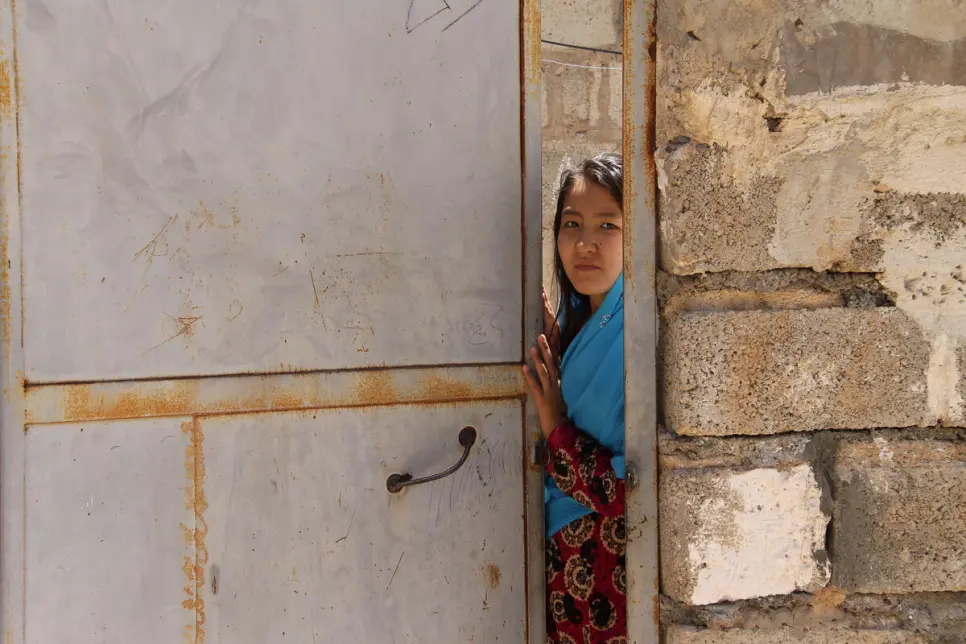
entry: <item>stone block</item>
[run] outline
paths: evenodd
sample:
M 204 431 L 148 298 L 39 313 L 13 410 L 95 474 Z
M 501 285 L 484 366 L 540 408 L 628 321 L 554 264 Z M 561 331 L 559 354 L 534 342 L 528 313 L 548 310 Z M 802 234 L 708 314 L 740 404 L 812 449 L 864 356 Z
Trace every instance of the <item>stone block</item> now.
M 931 346 L 920 327 L 907 315 L 892 307 L 875 308 L 681 313 L 669 321 L 664 341 L 665 413 L 668 428 L 682 435 L 747 435 L 830 429 L 925 426 L 935 424 L 938 416 L 931 408 L 928 388 Z
M 919 250 L 939 245 L 940 254 L 961 256 L 966 250 L 966 194 L 962 181 L 966 168 L 966 69 L 955 62 L 966 52 L 966 12 L 950 10 L 949 0 L 813 3 L 787 2 L 735 3 L 724 0 L 687 0 L 661 3 L 658 9 L 658 71 L 657 136 L 662 222 L 662 265 L 670 272 L 682 274 L 729 270 L 765 270 L 784 267 L 883 272 L 901 287 L 921 261 Z M 931 262 L 937 269 L 945 265 L 946 257 Z M 934 15 L 950 16 L 950 20 L 935 20 Z
M 742 471 L 721 468 L 672 470 L 662 474 L 660 490 L 661 572 L 663 592 L 674 599 L 693 606 L 786 593 L 818 590 L 828 582 L 830 571 L 824 552 L 826 528 L 829 518 L 821 508 L 822 492 L 809 463 L 780 468 L 764 468 Z
M 670 626 L 667 635 L 667 644 L 926 644 L 927 640 L 916 634 L 904 631 L 854 630 L 838 628 L 814 629 L 741 630 L 737 629 L 719 631 L 713 630 L 700 630 L 679 626 Z
M 545 44 L 542 49 L 544 128 L 544 137 L 552 139 L 580 139 L 608 144 L 621 141 L 622 129 L 621 109 L 622 83 L 621 60 L 619 56 L 563 48 Z
M 835 562 L 834 584 L 849 593 L 900 593 L 938 591 L 966 591 L 966 445 L 956 442 L 877 438 L 873 441 L 846 441 L 839 445 L 835 460 L 836 494 L 833 527 L 833 558 Z
M 620 30 L 621 20 L 621 2 L 617 0 L 544 0 L 541 4 L 541 23 L 542 35 L 544 39 L 590 47 L 611 48 L 619 44 L 622 38 Z

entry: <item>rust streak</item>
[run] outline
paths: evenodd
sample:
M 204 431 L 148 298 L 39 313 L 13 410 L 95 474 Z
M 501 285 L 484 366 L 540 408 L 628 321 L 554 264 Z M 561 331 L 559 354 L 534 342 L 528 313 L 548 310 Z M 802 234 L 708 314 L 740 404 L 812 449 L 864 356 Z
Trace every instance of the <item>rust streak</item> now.
M 9 254 L 10 221 L 9 214 L 0 203 L 0 264 L 0 312 L 0 325 L 2 325 L 2 339 L 4 347 L 10 347 L 12 332 L 12 311 L 11 302 L 10 271 L 12 259 Z M 14 108 L 10 63 L 4 51 L 0 48 L 0 120 L 4 121 L 10 118 Z M 0 194 L 6 194 L 10 189 L 6 169 L 8 158 L 8 152 L 5 147 L 0 154 L 0 163 L 3 167 L 3 171 L 0 175 Z M 16 158 L 19 165 L 19 151 Z
M 7 59 L 7 57 L 2 48 L 0 48 L 0 114 L 7 120 L 13 112 L 13 89 L 10 78 L 10 63 Z
M 390 371 L 375 371 L 359 374 L 354 392 L 350 395 L 350 399 L 358 404 L 362 401 L 367 401 L 363 404 L 385 404 L 400 399 Z
M 331 382 L 327 377 L 299 376 L 278 384 L 268 377 L 236 376 L 227 380 L 200 378 L 154 382 L 81 383 L 58 385 L 27 385 L 27 424 L 173 416 L 225 414 L 270 411 L 439 403 L 518 398 L 523 396 L 522 378 L 515 366 L 496 367 L 481 379 L 475 371 L 468 375 L 433 369 L 409 378 L 402 376 L 397 380 L 392 370 L 383 369 L 333 375 Z
M 502 577 L 501 569 L 496 565 L 492 563 L 488 563 L 483 568 L 483 572 L 486 583 L 489 589 L 495 589 L 499 588 Z
M 422 391 L 425 392 L 426 396 L 434 399 L 457 400 L 466 400 L 474 397 L 473 387 L 469 383 L 465 382 L 450 380 L 437 376 L 426 376 L 421 379 Z
M 0 324 L 2 324 L 2 338 L 3 346 L 9 348 L 11 344 L 12 328 L 13 321 L 12 316 L 10 279 L 10 272 L 9 239 L 10 230 L 9 223 L 9 217 L 5 208 L 0 207 L 0 266 L 0 304 Z M 0 181 L 0 190 L 6 192 L 6 185 L 5 176 Z
M 184 571 L 188 584 L 184 589 L 190 597 L 182 602 L 182 606 L 194 612 L 195 619 L 194 638 L 195 644 L 203 644 L 205 640 L 205 604 L 202 592 L 205 584 L 205 570 L 209 557 L 206 542 L 208 528 L 205 518 L 205 512 L 208 507 L 204 491 L 205 465 L 203 446 L 204 435 L 197 420 L 190 420 L 181 425 L 182 432 L 188 435 L 189 442 L 185 449 L 185 471 L 188 482 L 186 489 L 186 497 L 194 516 L 194 528 L 190 530 L 191 541 L 194 547 L 194 561 L 189 556 L 185 558 Z
M 13 111 L 13 94 L 9 61 L 1 47 L 0 49 L 0 115 L 5 119 L 9 118 Z
M 542 54 L 540 45 L 541 39 L 541 20 L 539 3 L 535 0 L 521 0 L 523 11 L 524 47 L 525 53 L 524 62 L 526 75 L 525 79 L 526 83 L 539 84 L 541 80 L 542 68 Z
M 96 395 L 89 384 L 73 385 L 67 388 L 64 409 L 65 419 L 90 420 L 101 418 L 130 418 L 178 415 L 183 414 L 192 408 L 195 394 L 192 382 L 177 382 L 167 391 L 159 392 L 155 395 L 145 395 L 135 389 L 120 392 L 115 396 Z

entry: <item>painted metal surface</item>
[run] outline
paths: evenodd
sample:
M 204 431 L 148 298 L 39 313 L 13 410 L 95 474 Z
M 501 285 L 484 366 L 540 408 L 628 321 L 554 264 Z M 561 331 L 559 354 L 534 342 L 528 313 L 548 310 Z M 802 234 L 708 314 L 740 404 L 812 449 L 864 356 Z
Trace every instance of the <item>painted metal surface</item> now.
M 279 577 L 259 570 L 241 604 L 219 592 L 236 571 L 266 560 L 237 547 L 240 534 L 210 528 L 211 517 L 243 523 L 265 519 L 258 537 L 285 547 L 308 568 L 345 570 L 386 557 L 391 537 L 404 537 L 416 556 L 397 560 L 387 585 L 327 586 L 328 598 L 354 591 L 362 606 L 384 614 L 385 641 L 487 641 L 543 641 L 542 486 L 524 445 L 540 433 L 531 409 L 522 404 L 519 366 L 524 346 L 540 326 L 539 34 L 537 1 L 413 0 L 388 10 L 384 4 L 327 2 L 105 3 L 82 10 L 73 3 L 0 0 L 0 188 L 3 405 L 0 439 L 0 623 L 5 642 L 239 641 L 221 627 L 247 619 L 256 633 L 276 627 Z M 390 536 L 375 522 L 369 549 L 321 556 L 284 525 L 269 529 L 281 508 L 254 486 L 249 500 L 223 478 L 275 468 L 236 445 L 268 438 L 310 445 L 292 455 L 288 501 L 327 530 L 344 500 L 316 481 L 374 471 L 381 507 L 364 487 L 351 490 L 369 518 L 390 514 Z M 446 436 L 470 421 L 489 443 L 462 468 L 475 473 L 458 491 L 444 481 L 389 498 L 384 479 L 393 468 L 432 468 L 449 460 Z M 270 642 L 301 633 L 318 641 L 352 641 L 351 630 L 370 627 L 322 610 Z M 436 500 L 435 569 L 410 526 L 426 523 Z M 431 587 L 418 573 L 449 566 L 462 570 L 459 595 L 446 584 Z M 435 601 L 450 613 L 410 622 L 410 613 Z
M 656 261 L 657 185 L 654 161 L 655 141 L 656 59 L 655 0 L 624 0 L 623 75 L 623 130 L 625 222 L 624 228 L 625 322 L 626 453 L 635 484 L 629 488 L 627 499 L 627 553 L 629 641 L 633 644 L 657 644 L 659 639 L 658 494 L 657 423 L 657 340 Z
M 28 423 L 48 423 L 193 414 L 209 415 L 247 412 L 448 402 L 523 397 L 522 375 L 518 366 L 514 364 L 453 367 L 439 367 L 246 376 L 139 381 L 123 381 L 58 385 L 27 386 L 26 415 Z
M 19 644 L 23 642 L 24 584 L 24 484 L 25 466 L 22 329 L 20 248 L 21 240 L 19 169 L 20 165 L 20 147 L 17 135 L 20 92 L 13 2 L 0 2 L 0 391 L 2 395 L 0 402 L 0 583 L 0 622 L 4 644 Z
M 27 433 L 26 472 L 26 642 L 37 644 L 60 642 L 124 642 L 163 643 L 197 641 L 193 584 L 186 594 L 186 575 L 194 573 L 194 455 L 191 445 L 190 418 L 163 419 L 32 427 Z
M 205 582 L 203 588 L 206 642 L 238 644 L 272 642 L 523 642 L 525 637 L 526 591 L 524 542 L 519 527 L 523 516 L 521 402 L 506 401 L 433 407 L 409 407 L 250 415 L 198 421 L 204 447 Z M 461 450 L 455 438 L 465 422 L 474 425 L 480 434 L 465 467 L 450 477 L 392 495 L 385 488 L 386 476 L 397 471 L 428 472 L 448 467 Z
M 524 103 L 523 119 L 525 124 L 523 143 L 524 162 L 523 185 L 524 192 L 522 228 L 525 242 L 524 265 L 524 341 L 526 350 L 543 327 L 541 290 L 542 286 L 542 143 L 541 136 L 542 114 L 542 85 L 540 0 L 521 0 L 522 14 L 522 55 L 521 68 Z M 526 497 L 527 603 L 528 642 L 543 644 L 546 639 L 545 555 L 543 487 L 543 470 L 536 457 L 535 447 L 540 444 L 543 438 L 535 408 L 532 404 L 527 404 L 524 431 L 527 443 L 525 485 L 530 492 Z
M 200 5 L 192 0 L 87 4 L 69 0 L 19 4 L 17 49 L 23 93 L 21 115 L 26 380 L 46 382 L 458 363 L 518 361 L 521 342 L 521 168 L 520 6 L 494 0 L 332 1 L 232 0 Z

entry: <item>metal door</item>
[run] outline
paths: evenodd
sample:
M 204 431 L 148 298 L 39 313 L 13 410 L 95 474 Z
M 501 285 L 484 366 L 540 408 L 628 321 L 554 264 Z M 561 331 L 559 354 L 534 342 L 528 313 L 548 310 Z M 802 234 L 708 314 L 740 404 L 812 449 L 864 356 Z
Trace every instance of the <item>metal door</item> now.
M 120 642 L 535 642 L 543 639 L 542 487 L 530 449 L 540 435 L 523 399 L 519 364 L 540 320 L 539 23 L 535 0 L 355 0 L 128 1 L 6 0 L 0 3 L 0 154 L 3 356 L 2 473 L 2 622 L 5 643 Z M 392 474 L 426 475 L 448 469 L 465 453 L 459 431 L 469 425 L 477 434 L 458 470 L 444 478 L 391 493 L 386 483 Z

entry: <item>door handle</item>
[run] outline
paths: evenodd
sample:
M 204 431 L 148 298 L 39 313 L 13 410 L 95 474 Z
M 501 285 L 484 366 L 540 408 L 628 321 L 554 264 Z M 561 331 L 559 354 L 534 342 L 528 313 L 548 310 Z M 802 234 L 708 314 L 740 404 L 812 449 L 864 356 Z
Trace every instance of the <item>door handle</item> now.
M 460 432 L 458 438 L 460 444 L 464 449 L 462 456 L 455 465 L 440 473 L 419 478 L 415 478 L 409 473 L 395 473 L 389 476 L 386 483 L 386 487 L 390 493 L 397 493 L 407 487 L 438 480 L 450 475 L 457 471 L 467 461 L 471 449 L 477 438 L 477 430 L 471 426 L 466 426 Z

